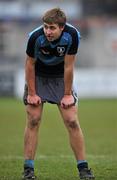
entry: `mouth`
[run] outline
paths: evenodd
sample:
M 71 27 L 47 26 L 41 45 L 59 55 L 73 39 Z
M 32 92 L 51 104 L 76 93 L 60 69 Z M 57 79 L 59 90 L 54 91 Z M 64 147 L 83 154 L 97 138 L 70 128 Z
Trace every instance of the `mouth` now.
M 45 36 L 48 38 L 53 38 L 53 36 L 49 35 Z
M 53 40 L 54 37 L 52 36 L 46 36 L 48 40 Z

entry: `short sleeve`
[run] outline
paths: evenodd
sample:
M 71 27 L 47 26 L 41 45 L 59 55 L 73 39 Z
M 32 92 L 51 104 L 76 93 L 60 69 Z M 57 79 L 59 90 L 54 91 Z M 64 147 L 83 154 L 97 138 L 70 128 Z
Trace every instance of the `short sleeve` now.
M 30 36 L 29 37 L 26 50 L 27 55 L 34 58 L 35 44 L 35 36 L 33 36 L 33 34 Z
M 71 35 L 72 39 L 72 42 L 70 46 L 67 54 L 72 55 L 77 53 L 79 45 L 80 39 L 80 32 L 75 29 L 74 28 L 74 32 L 73 30 Z

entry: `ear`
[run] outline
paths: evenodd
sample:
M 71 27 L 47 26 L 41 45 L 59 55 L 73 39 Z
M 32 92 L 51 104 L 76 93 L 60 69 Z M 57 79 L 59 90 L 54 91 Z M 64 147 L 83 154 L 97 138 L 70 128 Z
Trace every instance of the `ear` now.
M 63 31 L 65 26 L 60 26 L 60 30 Z

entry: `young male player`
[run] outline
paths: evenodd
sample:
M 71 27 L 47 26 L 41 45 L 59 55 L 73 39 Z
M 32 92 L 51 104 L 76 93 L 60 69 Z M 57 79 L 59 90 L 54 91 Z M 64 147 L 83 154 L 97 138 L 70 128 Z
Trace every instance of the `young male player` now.
M 77 166 L 79 173 L 80 179 L 94 179 L 94 176 L 88 166 L 85 155 L 85 151 L 83 135 L 80 126 L 77 115 L 77 105 L 76 107 L 77 96 L 74 90 L 73 85 L 73 74 L 74 70 L 75 58 L 78 49 L 80 36 L 76 28 L 71 25 L 66 23 L 66 15 L 62 10 L 58 8 L 54 8 L 46 12 L 43 17 L 43 25 L 31 32 L 28 42 L 26 51 L 27 55 L 25 69 L 26 82 L 24 96 L 24 102 L 26 106 L 27 118 L 27 122 L 25 130 L 24 145 L 24 157 L 25 159 L 24 164 L 24 168 L 23 179 L 35 179 L 34 168 L 34 161 L 37 145 L 37 139 L 44 102 L 52 103 L 57 105 L 69 134 L 69 138 L 71 147 L 73 151 L 77 162 Z

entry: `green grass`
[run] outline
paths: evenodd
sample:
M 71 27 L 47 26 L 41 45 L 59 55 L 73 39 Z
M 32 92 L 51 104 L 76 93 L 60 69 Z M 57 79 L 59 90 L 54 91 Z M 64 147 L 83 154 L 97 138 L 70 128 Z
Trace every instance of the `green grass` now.
M 87 158 L 95 174 L 97 180 L 117 180 L 117 115 L 117 99 L 102 100 L 100 99 L 95 100 L 80 100 L 79 105 L 79 112 L 80 122 L 85 138 Z M 41 126 L 39 144 L 37 151 L 35 165 L 36 170 L 36 174 L 40 180 L 77 180 L 79 179 L 77 174 L 76 163 L 74 156 L 69 145 L 67 133 L 59 113 L 57 107 L 53 105 L 46 104 L 44 108 L 43 119 Z M 0 180 L 21 180 L 21 175 L 23 164 L 23 139 L 25 123 L 25 110 L 22 102 L 15 99 L 7 99 L 1 98 L 0 101 Z

